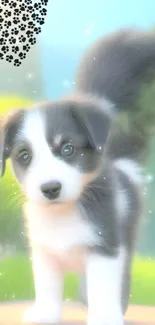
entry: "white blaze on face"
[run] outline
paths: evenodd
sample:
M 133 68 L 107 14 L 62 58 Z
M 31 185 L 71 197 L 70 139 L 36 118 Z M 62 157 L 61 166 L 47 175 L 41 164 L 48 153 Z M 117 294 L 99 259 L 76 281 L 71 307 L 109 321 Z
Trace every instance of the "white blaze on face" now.
M 62 160 L 56 157 L 52 152 L 52 148 L 50 148 L 47 142 L 46 137 L 46 126 L 44 113 L 37 110 L 27 112 L 25 119 L 22 131 L 22 136 L 30 143 L 32 150 L 32 160 L 29 168 L 26 170 L 22 185 L 25 191 L 29 198 L 34 201 L 47 202 L 47 199 L 43 195 L 40 189 L 43 184 L 53 181 L 57 181 L 61 183 L 62 188 L 58 200 L 62 201 L 67 201 L 74 200 L 78 198 L 82 189 L 82 176 L 80 172 L 76 167 L 73 167 Z

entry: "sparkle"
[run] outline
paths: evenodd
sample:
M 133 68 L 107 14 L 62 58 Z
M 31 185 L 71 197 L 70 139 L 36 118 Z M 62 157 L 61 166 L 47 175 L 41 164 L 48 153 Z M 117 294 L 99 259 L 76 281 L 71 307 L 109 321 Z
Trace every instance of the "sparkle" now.
M 96 60 L 95 56 L 93 59 Z
M 102 232 L 99 232 L 99 235 L 102 235 Z
M 65 79 L 64 81 L 63 79 L 63 87 L 67 88 L 71 88 L 69 87 L 71 86 L 69 80 Z
M 84 34 L 87 36 L 89 36 L 93 30 L 94 28 L 94 24 L 91 24 L 90 26 L 85 29 Z
M 32 79 L 33 78 L 33 74 L 31 73 L 27 73 L 26 77 L 28 78 L 26 79 Z
M 85 155 L 83 154 L 82 152 L 81 156 Z

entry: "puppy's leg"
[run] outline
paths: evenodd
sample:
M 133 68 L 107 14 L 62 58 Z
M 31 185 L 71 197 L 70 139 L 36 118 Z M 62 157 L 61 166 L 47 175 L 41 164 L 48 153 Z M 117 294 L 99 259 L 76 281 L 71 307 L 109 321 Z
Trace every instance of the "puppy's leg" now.
M 87 281 L 88 308 L 88 325 L 123 325 L 123 314 L 121 306 L 121 299 L 122 283 L 125 259 L 125 251 L 122 249 L 116 257 L 106 256 L 94 252 L 89 254 L 87 261 L 86 271 Z
M 36 298 L 34 306 L 29 309 L 25 312 L 24 319 L 25 322 L 38 323 L 56 323 L 60 321 L 61 315 L 62 300 L 63 286 L 63 277 L 60 271 L 56 266 L 53 261 L 43 250 L 38 249 L 33 251 L 32 257 L 33 261 L 33 266 L 34 278 L 35 286 Z

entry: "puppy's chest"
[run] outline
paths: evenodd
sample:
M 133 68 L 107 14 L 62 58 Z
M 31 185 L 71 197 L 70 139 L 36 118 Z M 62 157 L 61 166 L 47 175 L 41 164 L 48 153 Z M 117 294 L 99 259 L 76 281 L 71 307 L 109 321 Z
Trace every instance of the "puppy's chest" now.
M 83 254 L 88 247 L 98 244 L 98 239 L 92 226 L 89 222 L 84 221 L 79 211 L 74 209 L 63 214 L 54 213 L 53 211 L 47 211 L 43 209 L 28 205 L 26 208 L 26 216 L 28 220 L 28 224 L 30 239 L 33 245 L 41 246 L 46 249 L 52 254 L 60 258 L 67 256 L 74 258 L 79 258 L 79 254 Z

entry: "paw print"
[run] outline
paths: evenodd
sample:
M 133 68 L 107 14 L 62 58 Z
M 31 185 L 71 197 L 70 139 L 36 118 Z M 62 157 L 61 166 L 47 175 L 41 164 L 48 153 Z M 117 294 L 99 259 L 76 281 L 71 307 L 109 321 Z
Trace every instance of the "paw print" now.
M 20 66 L 21 65 L 21 61 L 19 59 L 15 59 L 14 62 L 14 66 Z
M 22 34 L 19 38 L 19 42 L 22 43 L 20 42 L 25 42 L 26 40 L 26 36 L 25 38 Z
M 28 21 L 29 19 L 29 15 L 27 14 L 23 14 L 22 19 L 24 21 Z
M 23 50 L 27 52 L 31 49 L 30 48 L 29 44 L 25 44 L 27 45 L 23 45 Z
M 45 21 L 44 18 L 38 18 L 37 20 L 37 24 L 38 23 L 41 25 L 43 25 Z
M 39 15 L 35 13 L 34 12 L 31 16 L 31 17 L 33 20 L 37 20 L 39 17 Z
M 7 10 L 4 12 L 5 19 L 6 18 L 11 17 L 11 11 Z
M 12 36 L 9 40 L 10 44 L 15 44 L 16 43 L 16 39 L 13 37 Z
M 26 29 L 26 25 L 24 24 L 20 24 L 19 27 L 21 31 L 25 31 Z
M 9 50 L 9 47 L 7 46 L 2 46 L 1 51 L 2 49 L 2 52 L 6 54 Z
M 4 59 L 4 54 L 0 52 L 0 59 Z
M 9 5 L 11 9 L 16 8 L 17 4 L 16 2 L 12 1 L 11 1 Z
M 36 10 L 41 9 L 42 5 L 41 7 L 41 3 L 36 3 L 35 2 L 34 7 Z
M 30 38 L 29 41 L 30 44 L 33 45 L 36 43 L 36 38 Z
M 25 59 L 26 57 L 26 53 L 24 53 L 20 52 L 19 55 L 20 59 Z
M 1 4 L 5 6 L 7 6 L 9 4 L 9 0 L 1 0 Z
M 33 6 L 29 6 L 28 5 L 27 10 L 29 13 L 33 13 L 34 11 L 34 7 Z
M 17 46 L 12 46 L 12 52 L 16 54 L 19 50 L 19 47 Z
M 14 11 L 14 15 L 17 16 L 19 16 L 21 13 L 20 9 L 16 8 Z
M 11 26 L 11 21 L 5 21 L 4 25 L 7 29 L 8 28 Z
M 41 28 L 39 27 L 35 27 L 34 30 L 35 33 L 38 34 L 41 32 Z
M 43 16 L 46 16 L 47 13 L 47 9 L 43 8 L 44 9 L 40 10 L 40 14 Z
M 41 0 L 41 4 L 46 6 L 48 4 L 48 0 Z
M 11 35 L 18 35 L 19 33 L 19 31 L 16 27 L 11 30 Z
M 26 7 L 24 3 L 19 6 L 20 10 L 21 11 L 25 11 Z
M 29 28 L 33 29 L 35 26 L 34 22 L 30 21 L 28 23 L 28 28 Z
M 4 19 L 0 16 L 0 23 L 3 23 Z
M 0 25 L 0 31 L 4 28 L 2 27 L 4 26 Z
M 6 61 L 11 62 L 12 62 L 13 58 L 13 56 L 11 55 L 7 55 L 6 57 Z
M 9 32 L 6 30 L 2 32 L 2 37 L 8 38 L 7 37 L 9 36 Z
M 33 37 L 33 32 L 31 30 L 27 30 L 26 33 L 27 36 L 29 37 Z
M 31 5 L 32 4 L 32 0 L 25 0 L 25 2 L 27 5 Z
M 13 23 L 16 24 L 18 24 L 20 21 L 19 17 L 14 17 L 13 19 Z
M 2 36 L 0 39 L 0 45 L 6 45 L 6 41 Z

